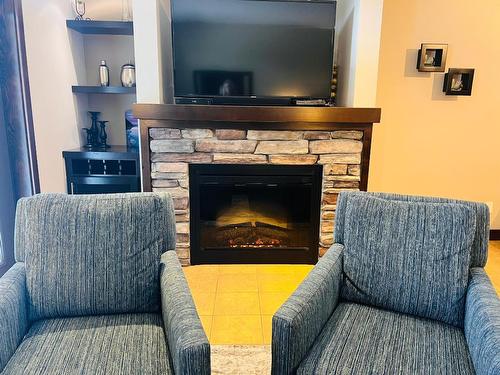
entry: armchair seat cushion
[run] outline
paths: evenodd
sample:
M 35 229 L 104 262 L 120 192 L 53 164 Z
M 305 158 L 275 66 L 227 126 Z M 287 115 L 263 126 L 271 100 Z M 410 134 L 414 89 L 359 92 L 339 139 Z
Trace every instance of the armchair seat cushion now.
M 2 374 L 9 375 L 58 374 L 104 374 L 108 375 L 119 374 L 173 374 L 169 361 L 169 355 L 164 333 L 162 319 L 160 314 L 123 314 L 42 320 L 34 323 L 21 344 L 8 363 Z
M 458 374 L 462 375 L 474 374 L 474 369 L 468 349 L 465 337 L 461 329 L 439 322 L 353 303 L 340 303 L 296 373 L 305 375 L 318 374 Z

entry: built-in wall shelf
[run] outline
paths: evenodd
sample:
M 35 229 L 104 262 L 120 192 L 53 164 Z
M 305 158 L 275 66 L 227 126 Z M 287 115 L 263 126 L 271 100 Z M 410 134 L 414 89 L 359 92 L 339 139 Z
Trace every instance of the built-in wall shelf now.
M 105 21 L 83 20 L 67 20 L 66 23 L 68 28 L 75 30 L 83 34 L 100 35 L 133 35 L 133 22 L 123 21 Z
M 136 87 L 108 86 L 72 86 L 72 93 L 89 94 L 136 94 Z

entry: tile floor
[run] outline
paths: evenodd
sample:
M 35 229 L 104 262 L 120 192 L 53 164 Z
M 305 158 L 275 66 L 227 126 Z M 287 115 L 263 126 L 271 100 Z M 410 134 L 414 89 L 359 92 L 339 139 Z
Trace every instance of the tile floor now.
M 238 344 L 245 345 L 256 345 L 271 344 L 271 324 L 272 316 L 282 303 L 286 300 L 302 281 L 313 267 L 306 265 L 202 265 L 204 266 L 185 267 L 184 271 L 192 292 L 195 303 L 203 325 L 211 344 L 216 345 Z
M 271 341 L 271 323 L 273 314 L 296 288 L 310 271 L 313 266 L 301 265 L 206 265 L 202 266 L 185 267 L 184 271 L 192 292 L 195 303 L 203 325 L 212 345 L 268 345 Z M 500 241 L 491 242 L 488 262 L 486 269 L 498 293 L 500 294 Z
M 487 264 L 485 268 L 496 290 L 500 297 L 500 241 L 491 241 L 490 244 L 488 256 L 488 260 Z

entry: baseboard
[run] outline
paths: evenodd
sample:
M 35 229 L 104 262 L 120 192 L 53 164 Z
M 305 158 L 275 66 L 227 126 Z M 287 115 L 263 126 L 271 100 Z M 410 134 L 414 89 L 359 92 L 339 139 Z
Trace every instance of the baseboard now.
M 500 240 L 500 229 L 492 229 L 494 230 L 490 230 L 490 240 Z

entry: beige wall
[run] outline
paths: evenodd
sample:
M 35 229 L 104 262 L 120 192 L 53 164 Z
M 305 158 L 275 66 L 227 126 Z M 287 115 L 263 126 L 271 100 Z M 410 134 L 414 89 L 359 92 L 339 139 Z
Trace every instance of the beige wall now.
M 479 2 L 460 0 L 384 0 L 377 105 L 382 107 L 382 123 L 375 126 L 369 188 L 373 191 L 384 191 L 453 197 L 493 203 L 492 227 L 500 230 L 500 118 L 498 114 L 500 103 L 500 76 L 498 72 L 500 57 L 500 2 L 496 0 L 483 0 Z M 415 70 L 417 49 L 422 42 L 442 42 L 450 44 L 447 67 L 471 67 L 476 69 L 472 97 L 448 97 L 441 92 L 444 74 L 440 73 L 419 73 Z
M 42 192 L 66 192 L 65 172 L 62 151 L 79 148 L 82 136 L 79 125 L 87 122 L 86 117 L 87 97 L 72 95 L 71 85 L 77 82 L 79 76 L 84 76 L 85 72 L 82 36 L 75 34 L 68 34 L 66 27 L 66 19 L 73 17 L 70 0 L 37 1 L 33 0 L 22 0 L 28 70 L 40 182 Z
M 97 80 L 97 67 L 100 59 L 106 59 L 111 69 L 112 83 L 117 84 L 119 70 L 122 64 L 133 59 L 133 39 L 129 37 L 117 37 L 89 36 L 85 37 L 74 31 L 68 31 L 65 20 L 75 18 L 72 6 L 73 2 L 69 0 L 22 0 L 28 69 L 40 182 L 42 192 L 66 192 L 66 177 L 62 151 L 79 148 L 85 141 L 81 128 L 90 126 L 90 122 L 87 109 L 103 110 L 103 119 L 112 120 L 108 128 L 109 144 L 125 144 L 124 111 L 136 100 L 133 95 L 103 96 L 74 95 L 70 87 L 75 84 L 95 84 Z M 122 0 L 87 0 L 87 15 L 93 19 L 121 19 L 122 11 Z M 119 38 L 112 42 L 108 40 L 112 38 Z

